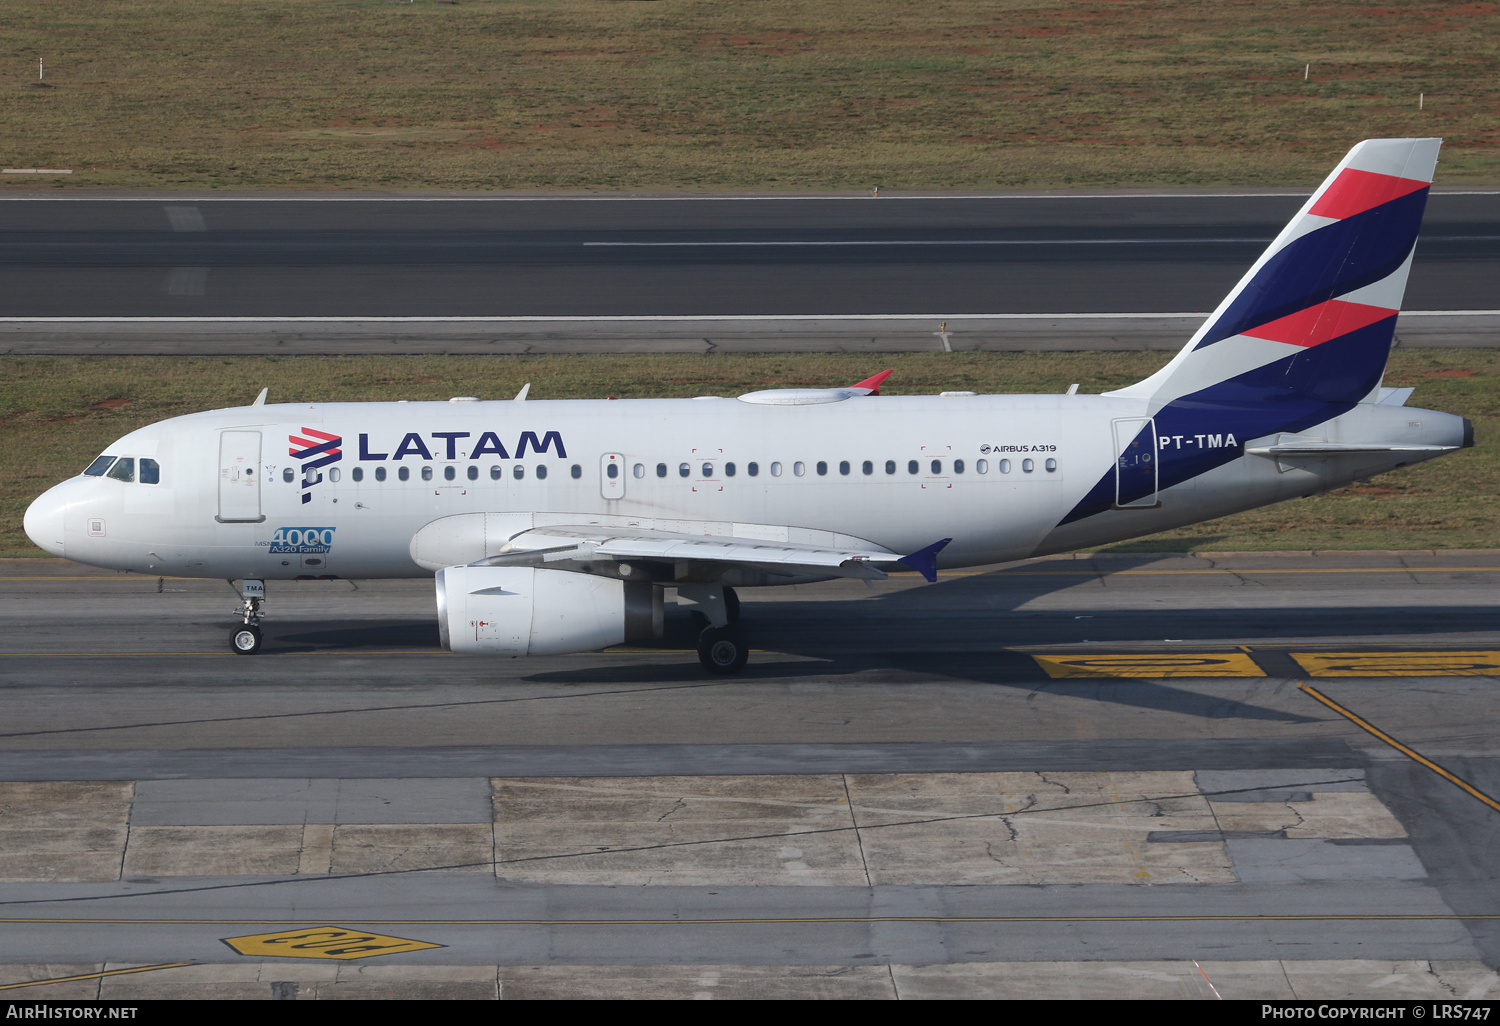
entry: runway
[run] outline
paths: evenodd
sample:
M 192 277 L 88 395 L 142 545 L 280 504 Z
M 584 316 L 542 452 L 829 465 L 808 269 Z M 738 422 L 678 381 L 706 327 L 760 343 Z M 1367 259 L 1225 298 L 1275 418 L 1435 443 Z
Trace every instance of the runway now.
M 162 196 L 0 198 L 0 346 L 11 353 L 526 352 L 895 349 L 932 348 L 943 319 L 957 330 L 948 348 L 1175 348 L 1237 280 L 1305 198 L 1298 194 L 1184 194 L 990 197 L 609 198 Z M 1461 191 L 1432 196 L 1407 295 L 1409 310 L 1448 312 L 1442 321 L 1402 321 L 1403 345 L 1490 344 L 1500 317 L 1500 193 Z M 1454 318 L 1453 311 L 1490 311 L 1488 319 Z
M 656 646 L 550 659 L 472 660 L 437 650 L 430 582 L 304 582 L 271 589 L 263 656 L 228 653 L 230 590 L 224 583 L 129 577 L 39 559 L 0 566 L 0 811 L 0 985 L 77 977 L 6 996 L 519 996 L 643 995 L 1212 997 L 1207 980 L 1226 997 L 1480 997 L 1500 989 L 1500 887 L 1493 874 L 1500 773 L 1494 726 L 1500 552 L 1058 557 L 947 577 L 930 587 L 911 577 L 743 592 L 745 625 L 757 648 L 743 677 L 709 680 L 699 675 L 686 616 L 669 609 L 667 637 Z

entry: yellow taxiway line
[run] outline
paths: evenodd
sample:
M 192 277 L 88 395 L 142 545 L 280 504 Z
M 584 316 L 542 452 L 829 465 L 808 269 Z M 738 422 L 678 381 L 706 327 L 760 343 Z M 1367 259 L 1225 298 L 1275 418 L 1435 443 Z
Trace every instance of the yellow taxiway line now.
M 1486 794 L 1445 768 L 1410 748 L 1305 683 L 1300 683 L 1299 688 L 1310 696 L 1400 752 L 1454 784 L 1496 811 L 1500 813 L 1500 802 Z
M 186 967 L 199 963 L 189 962 L 177 962 L 142 966 L 61 977 L 7 984 L 0 984 L 0 991 L 52 984 L 57 984 L 146 972 L 172 968 Z

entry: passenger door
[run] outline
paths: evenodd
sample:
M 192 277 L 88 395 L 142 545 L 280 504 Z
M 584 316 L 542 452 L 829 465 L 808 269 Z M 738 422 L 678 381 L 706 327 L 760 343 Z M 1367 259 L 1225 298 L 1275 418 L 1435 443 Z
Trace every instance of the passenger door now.
M 254 523 L 263 522 L 265 518 L 261 511 L 259 474 L 261 435 L 260 431 L 244 431 L 226 430 L 221 433 L 219 457 L 218 510 L 217 520 L 222 523 L 245 522 Z

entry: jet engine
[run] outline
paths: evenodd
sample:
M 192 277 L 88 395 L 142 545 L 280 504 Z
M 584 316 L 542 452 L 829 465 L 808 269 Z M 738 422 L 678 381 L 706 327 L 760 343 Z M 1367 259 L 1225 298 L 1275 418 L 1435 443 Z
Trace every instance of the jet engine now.
M 663 633 L 663 599 L 661 589 L 643 581 L 625 581 L 582 573 L 529 567 L 454 566 L 436 572 L 436 595 L 442 647 L 457 653 L 495 653 L 515 656 L 563 654 L 596 650 L 617 644 L 658 639 Z

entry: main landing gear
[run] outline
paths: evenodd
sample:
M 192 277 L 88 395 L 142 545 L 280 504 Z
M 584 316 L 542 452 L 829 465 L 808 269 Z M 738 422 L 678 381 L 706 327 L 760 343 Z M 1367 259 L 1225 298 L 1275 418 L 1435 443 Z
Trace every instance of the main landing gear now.
M 716 584 L 684 585 L 678 587 L 678 602 L 692 605 L 690 616 L 700 629 L 697 647 L 700 663 L 707 672 L 719 675 L 735 675 L 745 666 L 748 656 L 748 647 L 736 626 L 740 612 L 740 604 L 734 589 Z
M 243 655 L 258 654 L 262 646 L 262 632 L 259 625 L 263 615 L 262 606 L 264 601 L 265 591 L 263 581 L 251 580 L 243 580 L 239 589 L 244 602 L 236 614 L 242 618 L 242 625 L 234 628 L 231 633 L 230 641 L 232 652 Z

